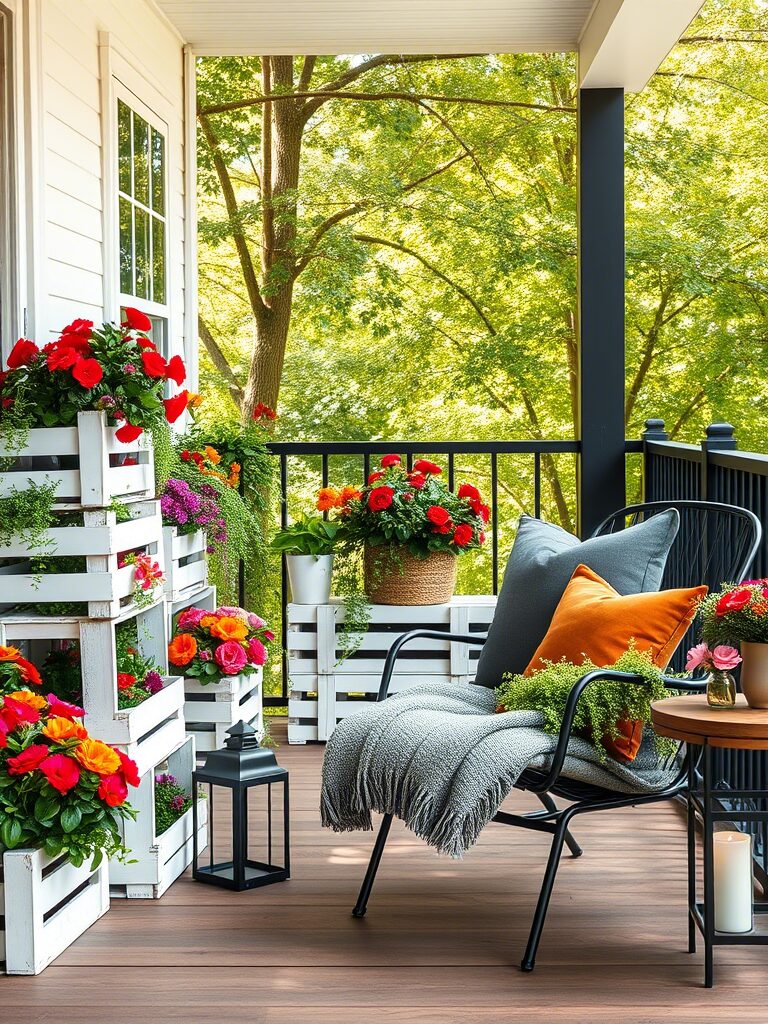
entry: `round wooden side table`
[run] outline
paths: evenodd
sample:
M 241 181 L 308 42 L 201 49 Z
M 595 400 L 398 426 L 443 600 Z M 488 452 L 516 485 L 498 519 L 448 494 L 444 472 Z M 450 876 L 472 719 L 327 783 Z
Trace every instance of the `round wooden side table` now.
M 755 932 L 717 932 L 715 925 L 714 833 L 718 822 L 768 823 L 768 791 L 749 788 L 716 787 L 716 750 L 768 750 L 768 710 L 750 709 L 743 696 L 738 694 L 736 708 L 727 710 L 709 708 L 704 695 L 669 697 L 652 704 L 652 722 L 657 733 L 685 742 L 691 747 L 701 747 L 698 758 L 690 748 L 687 802 L 688 889 L 689 952 L 695 952 L 696 929 L 700 929 L 705 945 L 705 987 L 713 987 L 713 951 L 715 945 L 768 945 L 768 934 Z M 697 811 L 703 823 L 703 902 L 698 902 L 696 895 L 696 843 L 695 832 Z M 768 904 L 753 901 L 753 913 L 768 912 Z M 701 779 L 697 775 L 697 761 Z

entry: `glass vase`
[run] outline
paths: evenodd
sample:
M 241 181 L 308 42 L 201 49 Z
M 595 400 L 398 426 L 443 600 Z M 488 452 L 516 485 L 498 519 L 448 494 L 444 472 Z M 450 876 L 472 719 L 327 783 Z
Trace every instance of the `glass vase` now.
M 727 709 L 735 707 L 736 701 L 736 690 L 734 677 L 730 672 L 722 670 L 712 670 L 708 678 L 706 691 L 708 706 L 714 708 Z

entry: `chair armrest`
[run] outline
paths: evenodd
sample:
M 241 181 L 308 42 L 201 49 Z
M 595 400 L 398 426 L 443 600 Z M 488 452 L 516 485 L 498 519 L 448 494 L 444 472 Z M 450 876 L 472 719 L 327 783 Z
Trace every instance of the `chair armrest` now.
M 640 675 L 605 669 L 587 673 L 578 680 L 570 690 L 562 723 L 559 732 L 557 744 L 550 769 L 546 776 L 535 789 L 536 792 L 548 791 L 556 781 L 562 769 L 566 755 L 579 699 L 590 684 L 598 680 L 608 680 L 640 686 L 647 686 L 646 680 Z M 706 680 L 681 679 L 664 676 L 663 681 L 665 689 L 696 693 L 706 691 Z
M 396 639 L 390 648 L 385 661 L 378 693 L 377 701 L 384 700 L 387 696 L 396 660 L 402 648 L 411 641 L 419 638 L 432 639 L 475 645 L 483 645 L 487 639 L 487 635 L 455 634 L 434 630 L 416 630 L 407 632 Z

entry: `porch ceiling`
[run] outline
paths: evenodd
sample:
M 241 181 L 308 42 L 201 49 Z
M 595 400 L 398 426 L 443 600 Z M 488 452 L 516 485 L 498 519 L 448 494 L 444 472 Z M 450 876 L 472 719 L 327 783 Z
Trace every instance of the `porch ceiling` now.
M 592 75 L 583 84 L 594 87 L 623 87 L 630 90 L 641 89 L 701 7 L 703 0 L 154 0 L 187 43 L 200 55 L 375 53 L 580 52 L 581 76 Z

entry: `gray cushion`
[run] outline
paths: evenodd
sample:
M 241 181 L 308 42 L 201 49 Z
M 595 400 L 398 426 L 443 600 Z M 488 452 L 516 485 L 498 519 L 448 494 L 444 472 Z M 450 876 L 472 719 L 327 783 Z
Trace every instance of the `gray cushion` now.
M 584 564 L 600 575 L 622 595 L 659 590 L 668 553 L 679 528 L 679 514 L 676 509 L 667 509 L 630 528 L 581 542 L 562 528 L 525 515 L 521 517 L 518 531 L 507 565 L 495 615 L 478 662 L 476 683 L 490 687 L 499 686 L 504 672 L 523 673 L 548 629 L 557 605 L 573 573 L 579 564 Z

